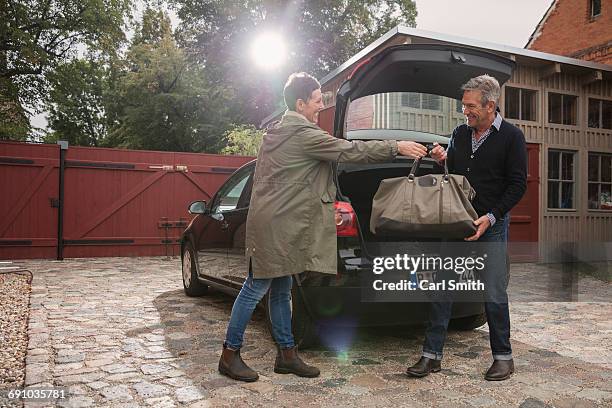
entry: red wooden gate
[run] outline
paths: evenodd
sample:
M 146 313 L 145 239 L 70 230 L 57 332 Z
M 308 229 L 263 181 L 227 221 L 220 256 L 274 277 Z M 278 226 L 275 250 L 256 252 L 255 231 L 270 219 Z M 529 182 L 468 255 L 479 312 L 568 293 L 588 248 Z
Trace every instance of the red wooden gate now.
M 58 187 L 59 147 L 55 145 L 33 145 L 22 143 L 1 142 L 0 150 L 0 259 L 13 258 L 52 258 L 56 256 L 57 242 L 57 223 Z
M 191 218 L 187 211 L 188 204 L 195 199 L 208 200 L 233 171 L 251 159 L 251 157 L 76 147 L 70 147 L 65 151 L 64 172 L 60 171 L 60 147 L 56 145 L 44 145 L 4 142 L 0 144 L 0 191 L 3 196 L 0 205 L 3 216 L 0 222 L 0 258 L 33 258 L 168 255 L 177 254 L 177 239 Z M 60 180 L 63 172 L 64 196 L 61 201 Z M 61 228 L 63 239 L 57 239 Z

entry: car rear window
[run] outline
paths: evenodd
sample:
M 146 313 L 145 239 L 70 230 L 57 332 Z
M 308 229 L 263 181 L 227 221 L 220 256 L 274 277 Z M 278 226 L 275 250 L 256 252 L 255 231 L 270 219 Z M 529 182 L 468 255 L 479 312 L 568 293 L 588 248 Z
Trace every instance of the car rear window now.
M 450 136 L 454 128 L 465 122 L 461 107 L 461 101 L 444 96 L 417 92 L 394 92 L 371 95 L 351 101 L 347 116 L 347 139 L 356 139 L 365 132 L 350 132 L 371 129 L 392 129 L 444 136 Z M 411 137 L 411 132 L 405 135 Z

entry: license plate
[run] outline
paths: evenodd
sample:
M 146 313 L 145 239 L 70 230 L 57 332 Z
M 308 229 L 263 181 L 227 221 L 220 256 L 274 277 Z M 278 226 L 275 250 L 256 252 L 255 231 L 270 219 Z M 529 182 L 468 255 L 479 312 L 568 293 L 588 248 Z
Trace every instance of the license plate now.
M 416 281 L 419 282 L 426 281 L 430 283 L 436 282 L 437 276 L 437 271 L 420 271 L 416 273 Z M 458 274 L 457 281 L 463 282 L 474 281 L 474 273 L 473 269 L 469 269 L 471 270 L 467 270 L 461 274 Z
M 462 282 L 474 281 L 474 273 L 473 269 L 469 269 L 459 275 L 458 279 L 461 283 Z
M 428 283 L 432 283 L 436 282 L 437 275 L 437 271 L 419 271 L 421 272 L 416 272 L 416 279 L 418 283 L 422 282 L 423 281 L 427 281 Z

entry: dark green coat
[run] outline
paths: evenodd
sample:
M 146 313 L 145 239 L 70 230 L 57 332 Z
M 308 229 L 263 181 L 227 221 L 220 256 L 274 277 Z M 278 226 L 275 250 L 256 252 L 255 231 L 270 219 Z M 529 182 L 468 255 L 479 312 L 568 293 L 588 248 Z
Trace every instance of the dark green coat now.
M 270 278 L 297 274 L 307 270 L 331 274 L 337 274 L 337 240 L 334 213 L 336 190 L 333 180 L 332 163 L 336 161 L 369 163 L 374 162 L 392 161 L 397 154 L 397 143 L 393 141 L 349 141 L 333 137 L 296 112 L 288 111 L 276 126 L 267 131 L 258 155 L 246 228 L 246 248 L 247 266 L 251 261 L 254 278 Z

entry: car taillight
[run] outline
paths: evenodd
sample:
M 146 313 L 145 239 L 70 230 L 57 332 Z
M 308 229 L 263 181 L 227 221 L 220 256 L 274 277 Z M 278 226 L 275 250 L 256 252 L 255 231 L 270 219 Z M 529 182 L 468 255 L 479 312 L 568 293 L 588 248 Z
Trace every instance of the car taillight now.
M 357 219 L 356 215 L 350 203 L 341 201 L 334 202 L 335 214 L 335 218 L 337 233 L 337 237 L 358 237 Z

